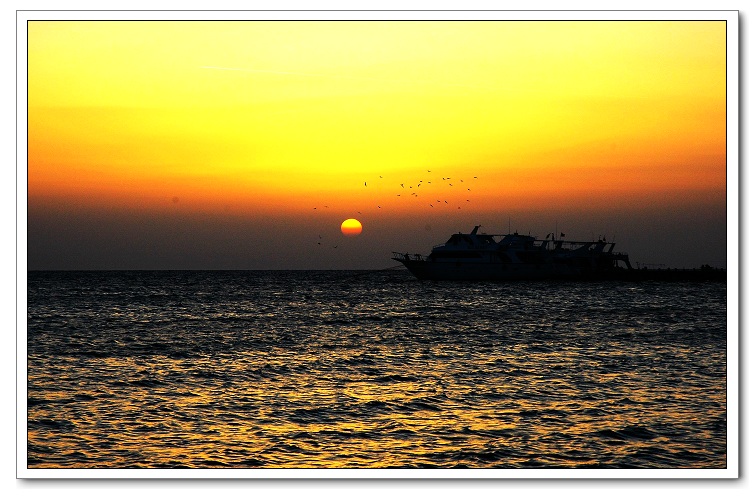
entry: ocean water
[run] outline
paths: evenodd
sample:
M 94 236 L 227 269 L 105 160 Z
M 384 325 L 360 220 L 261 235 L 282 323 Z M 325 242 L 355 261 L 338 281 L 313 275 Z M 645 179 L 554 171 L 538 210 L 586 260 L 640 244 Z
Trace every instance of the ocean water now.
M 404 271 L 364 272 L 336 271 L 28 272 L 28 443 L 27 468 L 656 468 L 726 468 L 726 283 L 572 283 L 558 282 L 502 283 L 419 282 Z

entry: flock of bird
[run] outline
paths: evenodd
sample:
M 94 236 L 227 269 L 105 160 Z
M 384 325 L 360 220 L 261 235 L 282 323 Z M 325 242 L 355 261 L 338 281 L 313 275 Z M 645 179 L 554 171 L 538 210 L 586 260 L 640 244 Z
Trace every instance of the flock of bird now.
M 406 197 L 420 198 L 419 190 L 423 187 L 435 187 L 439 186 L 452 188 L 455 186 L 463 193 L 467 194 L 473 190 L 469 181 L 464 186 L 465 180 L 460 178 L 456 181 L 450 177 L 442 177 L 438 182 L 437 178 L 434 185 L 432 180 L 420 179 L 411 183 L 406 181 L 395 184 L 402 189 L 396 192 L 396 197 L 401 197 L 402 193 Z M 449 205 L 449 199 L 438 199 L 436 189 L 436 196 L 430 196 L 428 204 L 430 208 Z M 378 176 L 378 183 L 383 183 L 383 176 Z M 364 187 L 369 187 L 373 184 L 368 184 L 368 181 L 364 181 Z M 382 209 L 383 204 L 376 204 L 378 209 Z M 476 180 L 478 176 L 473 176 L 471 180 Z M 467 197 L 466 202 L 472 202 Z M 456 208 L 461 210 L 461 204 Z M 433 173 L 430 169 L 426 173 Z
M 387 182 L 393 182 L 395 198 L 411 199 L 424 201 L 429 209 L 436 209 L 451 208 L 455 205 L 457 210 L 461 210 L 464 205 L 472 202 L 471 195 L 477 176 L 463 178 L 427 175 L 433 173 L 432 169 L 422 173 L 424 178 L 411 181 L 404 179 L 400 181 L 394 180 L 390 181 L 381 174 L 373 179 L 363 180 L 361 188 L 374 192 L 385 192 L 385 186 L 391 187 Z M 364 204 L 381 210 L 391 204 L 386 198 L 373 198 Z M 326 244 L 322 235 L 318 235 L 317 246 L 327 245 L 337 249 L 338 245 Z M 328 209 L 329 205 L 322 205 L 313 209 Z M 357 211 L 357 215 L 362 215 L 362 211 Z M 379 188 L 372 191 L 372 187 Z

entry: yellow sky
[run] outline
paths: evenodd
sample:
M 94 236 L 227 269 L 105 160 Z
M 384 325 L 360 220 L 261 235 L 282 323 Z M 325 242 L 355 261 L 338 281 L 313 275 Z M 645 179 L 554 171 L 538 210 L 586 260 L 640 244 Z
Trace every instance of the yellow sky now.
M 725 187 L 725 22 L 557 21 L 553 22 L 287 22 L 114 22 L 34 22 L 28 25 L 29 198 L 31 203 L 62 199 L 154 209 L 179 206 L 191 211 L 213 210 L 303 212 L 325 204 L 351 210 L 391 209 L 400 214 L 428 210 L 433 201 L 450 199 L 492 211 L 507 201 L 555 196 L 580 200 L 602 193 L 623 198 L 671 192 L 722 192 Z

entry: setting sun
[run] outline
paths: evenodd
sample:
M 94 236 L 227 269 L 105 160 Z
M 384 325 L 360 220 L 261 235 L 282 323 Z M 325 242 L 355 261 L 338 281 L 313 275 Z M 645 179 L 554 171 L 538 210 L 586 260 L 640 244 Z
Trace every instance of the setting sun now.
M 341 225 L 341 231 L 344 235 L 349 236 L 356 236 L 362 233 L 362 224 L 357 220 L 352 218 L 343 221 Z

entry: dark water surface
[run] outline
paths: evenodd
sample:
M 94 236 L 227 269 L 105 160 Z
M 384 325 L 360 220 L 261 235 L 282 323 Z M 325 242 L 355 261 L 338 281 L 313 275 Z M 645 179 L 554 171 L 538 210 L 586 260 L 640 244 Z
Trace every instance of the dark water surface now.
M 28 272 L 28 468 L 456 468 L 726 468 L 726 285 L 722 283 L 421 283 L 404 272 Z

